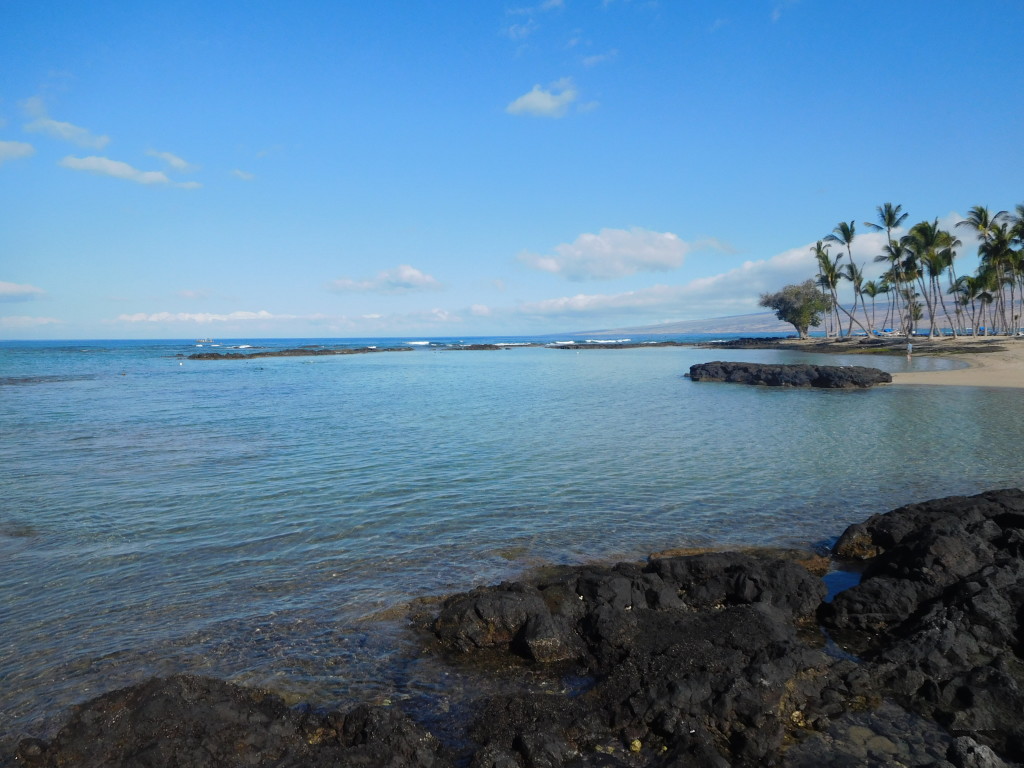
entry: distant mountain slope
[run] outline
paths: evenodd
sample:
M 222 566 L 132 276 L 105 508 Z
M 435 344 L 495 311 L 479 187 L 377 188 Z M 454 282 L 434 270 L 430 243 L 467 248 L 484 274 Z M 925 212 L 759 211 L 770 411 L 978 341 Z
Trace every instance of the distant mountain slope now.
M 697 320 L 682 321 L 646 326 L 584 331 L 575 332 L 574 335 L 604 336 L 670 334 L 716 333 L 778 333 L 789 334 L 794 333 L 793 326 L 778 320 L 772 312 L 765 312 Z

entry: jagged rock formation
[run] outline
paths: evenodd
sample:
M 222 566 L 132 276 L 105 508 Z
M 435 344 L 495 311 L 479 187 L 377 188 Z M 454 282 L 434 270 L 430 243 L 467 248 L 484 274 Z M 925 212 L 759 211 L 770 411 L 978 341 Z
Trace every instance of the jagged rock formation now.
M 714 361 L 691 366 L 689 373 L 690 380 L 738 383 L 779 387 L 854 388 L 865 388 L 892 381 L 891 375 L 878 369 L 860 366 L 824 366 L 801 364 L 788 365 Z

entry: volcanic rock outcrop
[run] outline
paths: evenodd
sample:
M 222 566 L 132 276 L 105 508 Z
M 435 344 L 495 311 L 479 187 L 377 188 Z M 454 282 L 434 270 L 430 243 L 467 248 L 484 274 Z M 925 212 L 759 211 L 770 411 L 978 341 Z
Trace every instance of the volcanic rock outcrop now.
M 934 768 L 998 768 L 1024 761 L 1024 494 L 1014 489 L 912 504 L 852 526 L 839 538 L 833 556 L 864 569 L 860 583 L 827 600 L 824 583 L 793 558 L 772 552 L 721 552 L 653 557 L 648 563 L 556 569 L 531 581 L 505 583 L 451 596 L 417 621 L 426 642 L 461 670 L 478 675 L 479 689 L 460 726 L 445 729 L 445 745 L 396 707 L 357 706 L 345 713 L 288 707 L 275 695 L 204 678 L 177 676 L 115 691 L 81 705 L 53 740 L 23 739 L 16 763 L 32 766 L 312 766 L 327 765 L 500 768 L 633 768 L 637 766 L 930 766 Z M 501 672 L 503 685 L 489 688 L 488 677 Z M 523 676 L 521 688 L 507 685 L 518 669 Z
M 750 384 L 777 387 L 854 388 L 865 388 L 892 381 L 891 375 L 879 369 L 860 366 L 824 366 L 804 364 L 767 364 L 716 361 L 692 365 L 688 374 L 691 380 Z

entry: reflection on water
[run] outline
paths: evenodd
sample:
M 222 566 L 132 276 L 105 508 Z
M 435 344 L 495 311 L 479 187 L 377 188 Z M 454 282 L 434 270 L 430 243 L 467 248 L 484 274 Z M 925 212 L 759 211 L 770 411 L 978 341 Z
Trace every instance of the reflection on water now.
M 271 687 L 287 696 L 331 704 L 350 697 L 436 703 L 457 674 L 420 655 L 400 609 L 410 601 L 510 577 L 539 564 L 642 557 L 652 550 L 683 546 L 813 543 L 836 535 L 850 522 L 909 501 L 1020 484 L 1017 441 L 1024 427 L 1024 409 L 1015 393 L 907 386 L 848 392 L 788 390 L 694 383 L 682 377 L 692 363 L 714 359 L 871 365 L 905 371 L 906 358 L 851 355 L 835 359 L 789 353 L 682 348 L 572 351 L 529 348 L 490 352 L 437 352 L 182 363 L 166 345 L 2 351 L 0 361 L 10 377 L 62 377 L 44 386 L 7 387 L 0 399 L 0 493 L 0 593 L 6 613 L 0 659 L 0 722 L 17 734 L 50 711 L 153 674 L 189 670 Z M 951 364 L 914 357 L 912 367 Z

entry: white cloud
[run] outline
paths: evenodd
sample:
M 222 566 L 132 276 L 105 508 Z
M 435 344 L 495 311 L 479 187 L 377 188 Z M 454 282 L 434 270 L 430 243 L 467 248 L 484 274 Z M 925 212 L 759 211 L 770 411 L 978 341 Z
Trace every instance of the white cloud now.
M 583 58 L 582 62 L 585 67 L 592 67 L 602 63 L 608 62 L 613 60 L 617 57 L 618 52 L 615 48 L 606 53 L 588 56 Z
M 442 288 L 441 284 L 433 277 L 409 265 L 401 265 L 393 269 L 382 271 L 374 279 L 363 281 L 356 281 L 349 278 L 342 278 L 332 281 L 329 287 L 336 292 L 366 292 L 397 293 L 418 290 L 432 290 Z
M 141 171 L 126 163 L 110 159 L 105 157 L 93 156 L 82 158 L 67 156 L 60 161 L 60 165 L 71 169 L 128 180 L 143 184 L 165 184 L 170 182 L 169 178 L 162 172 L 156 171 Z
M 34 147 L 29 143 L 13 141 L 0 141 L 0 166 L 7 160 L 29 157 L 35 153 Z
M 55 324 L 59 324 L 63 322 L 55 318 L 45 317 L 17 316 L 9 316 L 5 317 L 0 317 L 0 328 L 29 328 Z
M 243 171 L 239 169 L 234 169 L 231 173 L 235 177 L 244 181 L 251 181 L 256 178 L 254 174 Z
M 680 286 L 657 285 L 646 289 L 615 294 L 579 294 L 572 296 L 523 303 L 517 306 L 516 312 L 524 315 L 548 317 L 558 317 L 600 314 L 612 311 L 639 311 L 669 306 L 677 302 L 682 289 Z
M 540 27 L 532 18 L 520 24 L 513 24 L 506 28 L 505 33 L 511 40 L 522 40 L 528 37 Z
M 490 317 L 493 313 L 490 307 L 480 304 L 473 304 L 470 308 L 470 314 L 476 317 Z
M 159 158 L 165 161 L 169 167 L 176 171 L 184 173 L 194 172 L 198 167 L 171 153 L 152 150 L 148 150 L 147 155 Z
M 167 312 L 123 314 L 117 317 L 117 322 L 142 323 L 147 322 L 156 323 L 179 322 L 205 324 L 223 322 L 272 320 L 289 320 L 296 319 L 297 315 L 273 314 L 264 310 L 255 312 L 247 311 L 237 311 L 225 314 L 211 313 L 175 313 Z
M 569 107 L 578 97 L 578 93 L 571 78 L 565 77 L 551 84 L 545 89 L 536 84 L 531 91 L 517 98 L 506 107 L 506 112 L 515 115 L 529 115 L 543 117 L 559 118 L 565 115 Z
M 722 273 L 692 280 L 682 285 L 657 285 L 639 290 L 610 294 L 581 294 L 519 304 L 513 311 L 517 314 L 541 318 L 586 317 L 614 314 L 643 314 L 656 311 L 693 319 L 760 311 L 757 303 L 760 293 L 777 290 L 785 284 L 803 281 L 816 275 L 816 265 L 809 244 L 788 250 L 767 259 L 746 261 L 740 266 Z M 863 239 L 875 242 L 864 243 L 866 251 L 878 241 L 872 234 Z M 862 260 L 857 254 L 855 249 L 855 259 Z
M 22 107 L 29 116 L 33 118 L 30 122 L 24 125 L 24 131 L 42 133 L 58 139 L 71 142 L 84 147 L 100 149 L 107 145 L 111 139 L 105 135 L 97 135 L 85 128 L 68 123 L 55 120 L 49 117 L 43 100 L 39 97 L 33 97 L 22 102 Z
M 535 269 L 561 275 L 571 280 L 606 279 L 622 277 L 639 272 L 667 271 L 681 266 L 688 252 L 704 244 L 691 245 L 670 232 L 660 233 L 635 226 L 629 230 L 615 229 L 603 229 L 597 234 L 583 233 L 572 243 L 560 244 L 554 248 L 554 255 L 541 255 L 527 252 L 520 255 L 519 260 Z
M 0 281 L 0 301 L 7 302 L 16 302 L 32 300 L 40 297 L 44 295 L 45 291 L 32 285 L 11 283 L 9 282 Z

